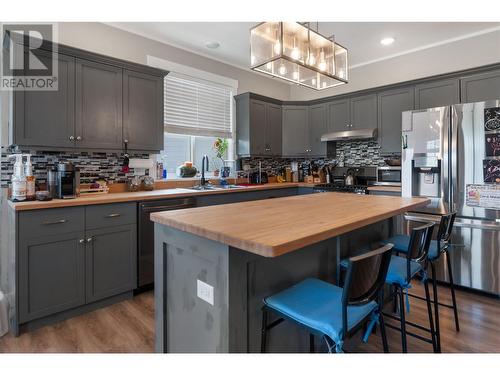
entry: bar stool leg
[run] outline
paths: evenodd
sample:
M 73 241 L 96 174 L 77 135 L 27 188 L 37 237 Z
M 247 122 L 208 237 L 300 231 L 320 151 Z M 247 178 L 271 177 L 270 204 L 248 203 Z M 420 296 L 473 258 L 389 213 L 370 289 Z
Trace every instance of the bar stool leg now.
M 456 331 L 458 332 L 460 331 L 457 306 L 455 292 L 453 276 L 452 272 L 451 263 L 450 257 L 448 251 L 446 251 L 445 254 L 447 260 L 447 264 L 449 281 L 453 307 Z
M 310 333 L 309 338 L 310 343 L 309 347 L 310 345 L 309 352 L 311 353 L 315 353 L 315 337 L 312 333 L 311 335 Z
M 380 312 L 379 319 L 380 327 L 380 331 L 382 342 L 384 353 L 389 353 L 389 351 L 386 333 L 385 326 L 384 318 L 382 312 Z
M 433 282 L 432 281 L 433 291 L 434 306 L 435 324 L 435 332 L 436 350 L 439 354 L 440 352 L 441 354 L 440 332 L 439 315 L 439 306 L 438 297 L 437 284 L 435 266 L 434 262 L 430 262 L 432 272 L 432 276 Z
M 426 298 L 426 302 L 427 306 L 429 323 L 431 334 L 433 350 L 436 354 L 437 351 L 436 336 L 434 328 L 433 320 L 431 303 L 429 290 L 428 281 L 429 280 L 425 280 L 424 283 Z
M 404 292 L 402 288 L 401 287 L 397 287 L 399 300 L 399 306 L 401 329 L 402 351 L 403 353 L 407 353 L 407 346 L 406 327 L 405 313 L 404 296 Z
M 267 334 L 267 326 L 268 312 L 266 308 L 262 308 L 262 319 L 261 338 L 261 353 L 265 353 L 266 352 Z
M 398 309 L 398 291 L 396 286 L 392 286 L 393 303 L 393 313 L 396 314 Z

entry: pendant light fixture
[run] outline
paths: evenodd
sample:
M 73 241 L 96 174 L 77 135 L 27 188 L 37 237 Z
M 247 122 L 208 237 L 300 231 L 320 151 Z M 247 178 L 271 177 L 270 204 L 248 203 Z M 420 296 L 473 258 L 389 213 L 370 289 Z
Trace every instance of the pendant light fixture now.
M 332 38 L 328 38 L 311 29 L 308 23 L 288 22 L 263 22 L 254 27 L 250 31 L 251 59 L 251 69 L 257 71 L 287 80 L 316 90 L 320 90 L 347 83 L 348 77 L 347 49 L 335 42 Z

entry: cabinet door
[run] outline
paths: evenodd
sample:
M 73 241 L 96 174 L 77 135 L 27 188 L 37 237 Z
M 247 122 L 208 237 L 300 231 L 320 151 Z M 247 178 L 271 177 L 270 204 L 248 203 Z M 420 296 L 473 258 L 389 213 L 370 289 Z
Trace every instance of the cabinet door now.
M 53 147 L 72 148 L 74 144 L 73 138 L 75 134 L 75 110 L 74 105 L 75 91 L 75 58 L 58 53 L 58 90 L 50 91 L 14 91 L 14 136 L 13 143 L 22 146 Z M 31 51 L 42 63 L 48 65 L 52 64 L 52 53 L 40 49 Z
M 327 104 L 328 111 L 328 115 L 327 128 L 328 132 L 344 131 L 349 129 L 351 123 L 350 112 L 350 104 L 349 99 L 344 99 L 337 101 L 331 102 Z
M 461 78 L 461 102 L 464 103 L 486 101 L 484 100 L 500 99 L 500 70 L 499 70 L 473 75 Z
M 303 106 L 287 106 L 283 108 L 283 156 L 299 156 L 308 154 L 310 148 L 309 145 L 308 120 L 308 108 Z
M 74 232 L 72 233 L 30 238 L 20 235 L 19 252 L 19 301 L 20 323 L 22 323 L 76 307 L 85 304 L 85 260 L 83 240 L 84 236 L 83 232 Z
M 368 95 L 352 98 L 350 103 L 351 119 L 351 128 L 364 129 L 377 128 L 377 94 Z
M 163 149 L 163 77 L 158 77 L 132 71 L 125 70 L 123 73 L 123 109 L 124 141 L 128 141 L 128 148 L 132 150 L 151 151 L 159 151 Z
M 122 69 L 114 66 L 77 59 L 76 66 L 76 147 L 81 148 L 106 149 L 122 149 Z
M 415 85 L 415 109 L 423 109 L 456 104 L 460 102 L 459 81 L 458 79 L 445 79 L 447 80 L 442 80 L 419 84 Z
M 266 140 L 267 150 L 266 155 L 277 156 L 281 156 L 282 152 L 282 109 L 280 105 L 268 103 L 267 105 L 266 128 Z
M 378 140 L 381 147 L 381 151 L 386 153 L 401 152 L 402 120 L 402 112 L 413 109 L 414 103 L 414 87 L 408 87 L 406 88 L 401 88 L 385 91 L 378 94 L 378 123 L 379 135 Z
M 267 103 L 257 100 L 250 99 L 250 104 L 250 153 L 253 155 L 264 155 L 266 151 L 266 121 Z
M 309 133 L 310 147 L 311 151 L 310 154 L 314 156 L 326 156 L 326 142 L 321 142 L 321 136 L 327 133 L 326 118 L 326 104 L 321 104 L 319 105 L 314 105 L 309 108 Z
M 91 230 L 86 232 L 86 302 L 88 303 L 135 289 L 137 285 L 136 270 L 137 265 L 136 260 L 137 249 L 136 236 L 136 225 L 124 225 L 108 228 Z

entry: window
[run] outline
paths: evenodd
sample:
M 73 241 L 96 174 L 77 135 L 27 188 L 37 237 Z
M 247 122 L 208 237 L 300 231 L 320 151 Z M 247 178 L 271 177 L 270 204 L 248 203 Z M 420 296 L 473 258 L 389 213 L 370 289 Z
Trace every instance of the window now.
M 201 162 L 203 155 L 208 155 L 210 160 L 209 167 L 209 172 L 222 168 L 222 161 L 217 158 L 213 145 L 217 138 L 226 138 L 229 142 L 229 151 L 222 157 L 226 160 L 233 157 L 233 88 L 228 86 L 177 74 L 171 73 L 165 77 L 165 93 L 164 112 L 165 124 L 164 147 L 161 156 L 168 173 L 168 177 L 173 176 L 177 167 L 187 161 L 192 161 L 199 171 L 201 168 Z

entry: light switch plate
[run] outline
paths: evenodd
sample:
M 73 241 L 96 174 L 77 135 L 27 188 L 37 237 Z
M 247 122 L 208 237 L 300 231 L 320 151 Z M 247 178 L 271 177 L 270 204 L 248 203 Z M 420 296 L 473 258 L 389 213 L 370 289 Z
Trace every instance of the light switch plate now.
M 213 306 L 214 304 L 214 287 L 198 279 L 197 280 L 197 296 L 208 303 Z

